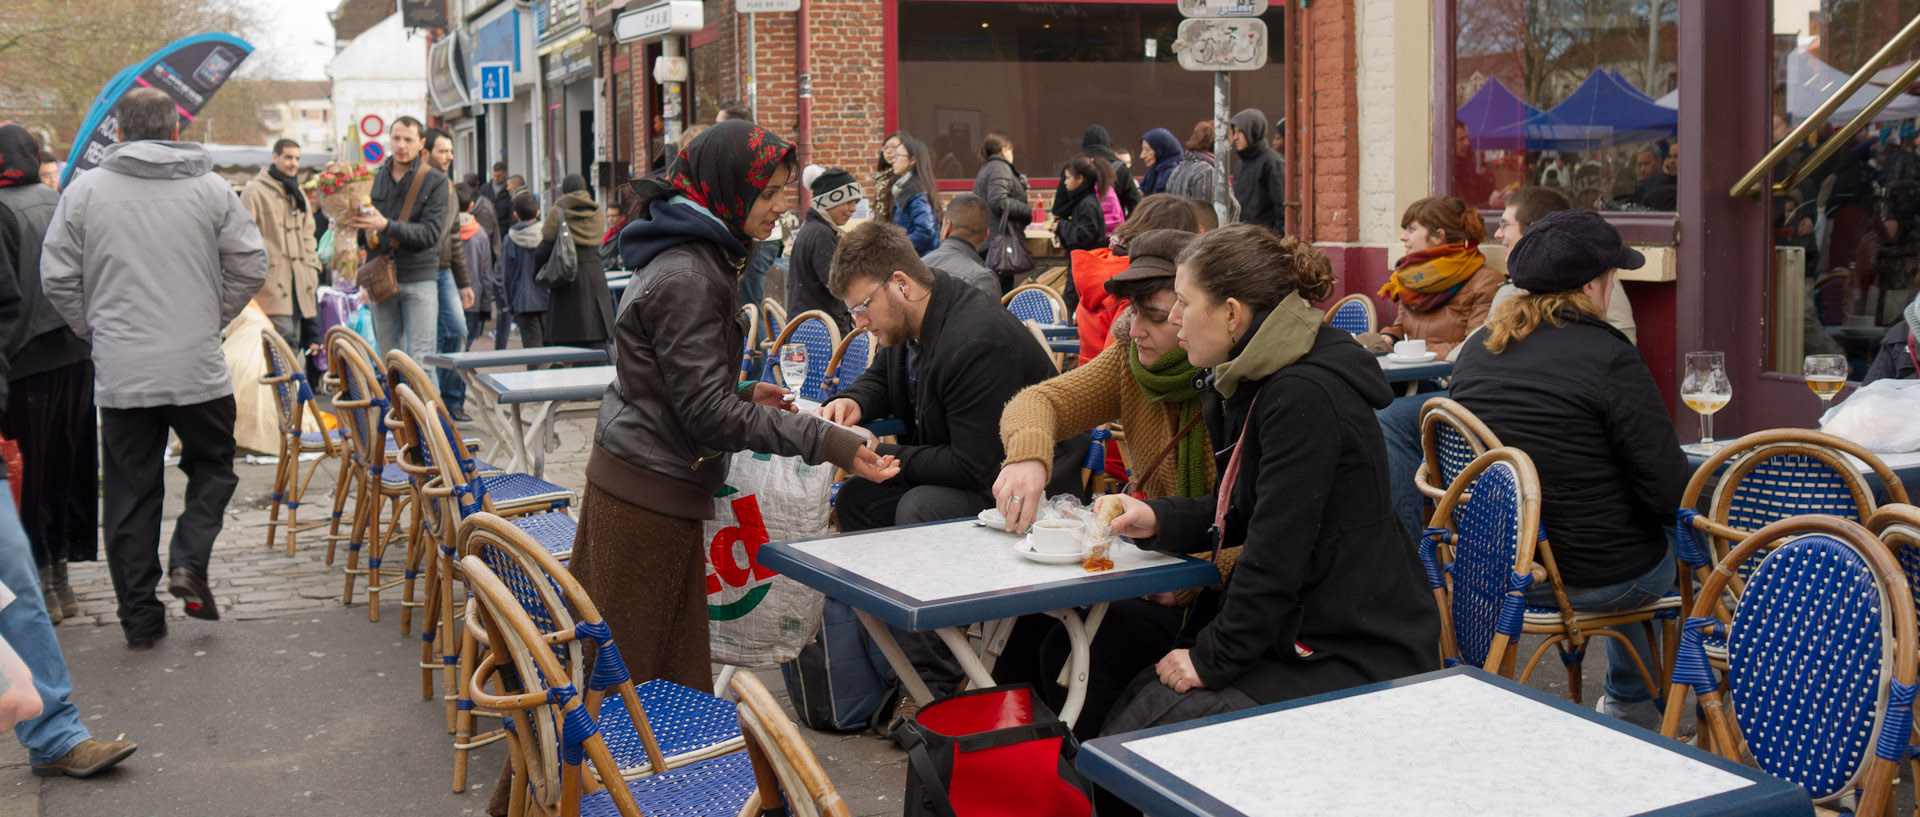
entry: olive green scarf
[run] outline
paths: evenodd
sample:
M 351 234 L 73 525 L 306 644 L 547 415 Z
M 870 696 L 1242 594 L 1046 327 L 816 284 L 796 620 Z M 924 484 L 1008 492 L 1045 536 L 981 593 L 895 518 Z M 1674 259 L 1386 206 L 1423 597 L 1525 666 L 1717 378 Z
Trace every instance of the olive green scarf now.
M 1136 383 L 1150 403 L 1178 405 L 1178 419 L 1169 432 L 1178 434 L 1182 428 L 1188 428 L 1187 433 L 1179 440 L 1176 455 L 1176 494 L 1185 497 L 1202 497 L 1213 489 L 1206 472 L 1207 458 L 1211 455 L 1204 443 L 1204 432 L 1199 424 L 1188 425 L 1200 410 L 1200 403 L 1194 382 L 1199 369 L 1189 363 L 1185 349 L 1176 349 L 1163 355 L 1150 366 L 1141 362 L 1136 344 L 1129 344 L 1129 365 Z
M 1314 308 L 1296 292 L 1289 295 L 1271 311 L 1245 346 L 1235 358 L 1214 368 L 1215 387 L 1225 398 L 1232 398 L 1240 384 L 1263 379 L 1302 358 L 1312 349 L 1325 314 Z

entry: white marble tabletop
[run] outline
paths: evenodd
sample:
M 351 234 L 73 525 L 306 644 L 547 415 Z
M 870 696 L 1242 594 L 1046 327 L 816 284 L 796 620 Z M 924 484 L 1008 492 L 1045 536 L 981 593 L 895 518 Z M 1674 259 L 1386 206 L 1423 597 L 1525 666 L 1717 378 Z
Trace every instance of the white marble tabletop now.
M 615 375 L 614 366 L 598 366 L 546 369 L 492 373 L 485 375 L 482 382 L 495 389 L 501 403 L 532 402 L 554 399 L 595 399 L 611 383 Z
M 1128 741 L 1124 748 L 1250 817 L 1341 815 L 1417 815 L 1441 817 L 1553 812 L 1588 817 L 1626 817 L 1750 786 L 1755 783 L 1654 744 L 1464 674 Z
M 791 544 L 794 549 L 923 602 L 930 602 L 1082 578 L 1105 577 L 1140 569 L 1180 563 L 1173 557 L 1144 550 L 1122 542 L 1113 547 L 1115 569 L 1095 574 L 1087 573 L 1078 561 L 1064 565 L 1036 564 L 1013 551 L 1020 537 L 966 520 L 932 525 L 889 529 Z

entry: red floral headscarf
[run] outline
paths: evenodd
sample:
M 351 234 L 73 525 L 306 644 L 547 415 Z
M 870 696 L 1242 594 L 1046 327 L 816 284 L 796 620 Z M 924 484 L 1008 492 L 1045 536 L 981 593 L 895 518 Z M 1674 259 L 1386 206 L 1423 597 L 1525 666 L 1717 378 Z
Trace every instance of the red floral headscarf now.
M 771 131 L 742 120 L 728 120 L 707 129 L 682 149 L 668 171 L 666 182 L 674 191 L 705 207 L 723 222 L 736 237 L 745 237 L 743 227 L 749 211 L 779 167 L 785 165 L 791 169 L 794 159 L 794 147 Z

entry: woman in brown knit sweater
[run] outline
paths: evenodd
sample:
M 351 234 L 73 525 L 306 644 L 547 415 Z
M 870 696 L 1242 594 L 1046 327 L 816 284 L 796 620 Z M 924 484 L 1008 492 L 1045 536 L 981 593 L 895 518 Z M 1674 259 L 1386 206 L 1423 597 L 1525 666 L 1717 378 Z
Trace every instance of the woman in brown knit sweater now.
M 1161 229 L 1144 232 L 1131 242 L 1128 269 L 1104 283 L 1109 295 L 1132 302 L 1113 329 L 1118 340 L 1085 365 L 1021 391 L 1003 410 L 1000 430 L 1007 457 L 994 488 L 996 504 L 1007 515 L 1009 530 L 1026 530 L 1043 500 L 1054 443 L 1119 419 L 1127 430 L 1134 490 L 1147 497 L 1204 496 L 1214 485 L 1214 463 L 1194 381 L 1202 373 L 1188 362 L 1167 315 L 1173 305 L 1174 258 L 1198 236 L 1185 230 Z M 1091 651 L 1092 681 L 1075 733 L 1097 736 L 1108 712 L 1127 681 L 1167 653 L 1176 635 L 1184 610 L 1169 597 L 1152 600 L 1132 599 L 1111 604 Z M 1010 681 L 1026 680 L 1061 703 L 1063 691 L 1051 680 L 1068 653 L 1064 632 L 1051 620 L 1036 616 L 1017 625 L 997 672 Z

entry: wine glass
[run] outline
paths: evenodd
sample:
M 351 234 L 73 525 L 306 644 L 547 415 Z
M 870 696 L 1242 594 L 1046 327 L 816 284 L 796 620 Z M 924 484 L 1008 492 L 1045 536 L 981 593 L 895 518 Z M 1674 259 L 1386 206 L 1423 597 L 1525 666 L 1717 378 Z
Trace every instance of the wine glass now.
M 1724 354 L 1720 352 L 1691 352 L 1686 355 L 1686 368 L 1681 389 L 1683 402 L 1700 415 L 1702 437 L 1699 448 L 1704 452 L 1712 449 L 1711 416 L 1726 406 L 1731 399 L 1732 387 L 1725 369 Z
M 797 397 L 806 384 L 808 368 L 807 348 L 801 343 L 790 343 L 782 346 L 779 352 L 779 363 L 784 383 Z
M 1843 355 L 1822 354 L 1805 356 L 1803 367 L 1803 375 L 1810 390 L 1821 399 L 1824 408 L 1844 387 L 1848 371 L 1847 361 Z

